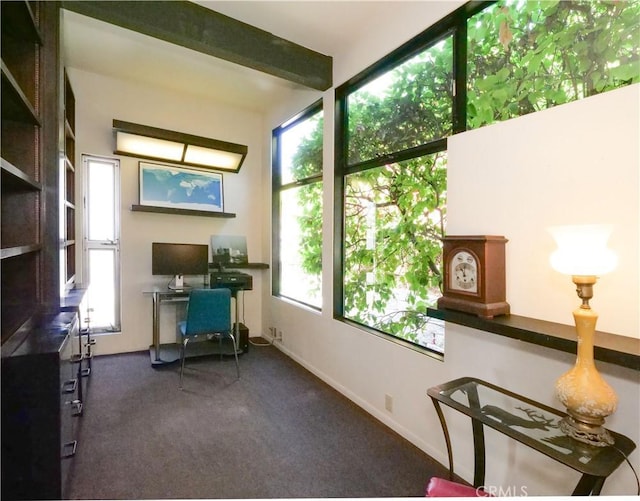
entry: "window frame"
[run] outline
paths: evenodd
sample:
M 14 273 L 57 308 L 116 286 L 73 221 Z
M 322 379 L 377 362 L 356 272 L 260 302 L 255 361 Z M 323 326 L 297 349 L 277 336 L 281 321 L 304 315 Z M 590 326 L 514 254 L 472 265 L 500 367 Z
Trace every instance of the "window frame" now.
M 89 154 L 82 154 L 83 180 L 83 230 L 82 265 L 83 280 L 89 282 L 89 301 L 91 301 L 91 294 L 90 260 L 89 255 L 92 250 L 112 250 L 114 255 L 114 282 L 113 286 L 114 300 L 114 324 L 108 328 L 104 326 L 91 327 L 91 333 L 116 333 L 121 331 L 122 323 L 122 287 L 121 250 L 122 225 L 120 208 L 121 202 L 121 163 L 118 158 Z M 89 170 L 91 162 L 109 164 L 113 170 L 114 189 L 113 196 L 113 224 L 114 240 L 90 240 L 90 196 L 90 175 Z
M 289 300 L 317 311 L 322 311 L 320 307 L 306 303 L 298 299 L 282 294 L 280 290 L 281 265 L 280 252 L 280 238 L 281 226 L 280 215 L 281 193 L 289 189 L 323 181 L 323 166 L 318 173 L 301 179 L 297 179 L 282 185 L 282 176 L 281 147 L 280 143 L 282 134 L 304 121 L 317 114 L 323 112 L 323 100 L 319 99 L 290 119 L 272 130 L 272 157 L 271 161 L 272 183 L 272 239 L 271 276 L 272 280 L 271 289 L 272 296 Z
M 472 1 L 463 5 L 381 59 L 335 89 L 334 167 L 334 205 L 332 314 L 334 319 L 380 336 L 399 344 L 442 360 L 443 354 L 350 319 L 344 316 L 344 265 L 345 209 L 344 202 L 346 177 L 350 174 L 378 167 L 390 162 L 396 162 L 447 150 L 447 137 L 436 139 L 421 145 L 352 165 L 348 165 L 348 115 L 347 102 L 349 95 L 375 79 L 388 72 L 447 37 L 452 35 L 453 43 L 453 67 L 452 135 L 467 130 L 466 102 L 467 98 L 467 75 L 466 64 L 467 42 L 467 20 L 477 13 L 497 2 L 495 1 Z

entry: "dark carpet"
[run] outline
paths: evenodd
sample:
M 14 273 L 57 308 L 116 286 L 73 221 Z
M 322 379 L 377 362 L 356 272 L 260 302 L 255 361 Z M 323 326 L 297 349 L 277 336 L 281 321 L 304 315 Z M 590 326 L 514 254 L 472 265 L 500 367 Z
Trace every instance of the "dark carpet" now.
M 273 347 L 253 347 L 240 358 L 241 380 L 235 378 L 235 364 L 232 358 L 207 357 L 187 360 L 183 392 L 178 389 L 179 366 L 152 368 L 147 352 L 98 357 L 94 359 L 84 413 L 81 418 L 78 449 L 72 465 L 68 494 L 71 499 L 183 499 L 367 497 L 396 497 L 423 496 L 426 483 L 432 475 L 446 475 L 445 468 Z

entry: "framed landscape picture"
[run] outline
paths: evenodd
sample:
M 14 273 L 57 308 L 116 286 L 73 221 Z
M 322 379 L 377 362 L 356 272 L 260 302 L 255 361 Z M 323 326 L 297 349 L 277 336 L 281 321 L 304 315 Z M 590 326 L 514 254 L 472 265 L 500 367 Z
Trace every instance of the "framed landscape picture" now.
M 143 162 L 139 162 L 139 179 L 140 205 L 169 208 L 216 212 L 224 212 L 223 193 L 223 179 L 221 173 L 193 168 L 179 167 Z

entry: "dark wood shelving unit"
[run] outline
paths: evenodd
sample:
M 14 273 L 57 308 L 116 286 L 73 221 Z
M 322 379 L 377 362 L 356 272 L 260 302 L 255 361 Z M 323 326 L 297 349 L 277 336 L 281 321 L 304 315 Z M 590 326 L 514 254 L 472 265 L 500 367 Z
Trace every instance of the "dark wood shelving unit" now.
M 220 218 L 236 218 L 236 213 L 220 212 L 215 212 L 195 210 L 185 209 L 170 208 L 151 206 L 133 204 L 131 207 L 131 211 L 136 212 L 161 213 L 167 214 L 196 216 Z
M 1 176 L 1 297 L 2 417 L 1 499 L 64 499 L 69 462 L 75 448 L 79 395 L 73 380 L 76 368 L 70 361 L 72 330 L 77 331 L 77 314 L 60 314 L 60 182 L 59 163 L 62 132 L 60 110 L 62 77 L 59 64 L 60 18 L 60 2 L 15 0 L 2 2 L 0 21 L 1 78 L 2 82 L 0 170 Z
M 61 240 L 61 278 L 64 282 L 65 290 L 70 290 L 75 286 L 76 270 L 75 219 L 76 215 L 75 194 L 76 161 L 75 134 L 75 96 L 67 72 L 63 71 L 63 78 L 64 82 L 63 95 L 64 141 L 62 154 L 64 159 L 63 165 L 59 166 L 61 170 L 60 176 L 61 182 L 60 191 L 61 203 L 60 226 L 62 231 Z
M 569 353 L 575 354 L 577 349 L 577 340 L 574 326 L 556 323 L 517 315 L 496 316 L 492 319 L 483 318 L 470 314 L 444 309 L 435 309 L 429 308 L 427 312 L 428 316 L 475 329 L 480 330 L 545 347 Z M 640 339 L 598 331 L 595 337 L 594 358 L 601 361 L 640 371 Z
M 42 5 L 24 1 L 2 2 L 1 61 L 2 86 L 1 181 L 1 241 L 2 331 L 1 336 L 3 344 L 25 322 L 41 311 L 41 304 L 49 302 L 48 289 L 43 281 L 50 271 L 49 264 L 44 262 L 42 254 L 42 232 L 48 221 L 43 205 L 45 172 L 48 167 L 44 156 L 51 153 L 55 138 L 55 124 L 46 128 L 42 126 L 42 113 L 46 105 L 46 93 L 40 82 L 56 64 L 49 57 L 41 30 Z M 57 21 L 54 35 L 57 39 Z

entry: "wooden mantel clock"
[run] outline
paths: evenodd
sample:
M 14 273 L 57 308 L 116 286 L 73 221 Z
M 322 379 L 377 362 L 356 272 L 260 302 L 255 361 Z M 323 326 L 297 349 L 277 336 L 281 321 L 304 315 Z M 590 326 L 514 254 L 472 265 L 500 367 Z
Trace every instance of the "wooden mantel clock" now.
M 475 314 L 480 317 L 489 318 L 510 313 L 510 307 L 506 300 L 505 244 L 508 240 L 502 236 L 479 235 L 481 236 L 447 236 L 443 238 L 443 262 L 444 272 L 443 295 L 438 301 L 437 305 L 439 309 L 450 309 Z

